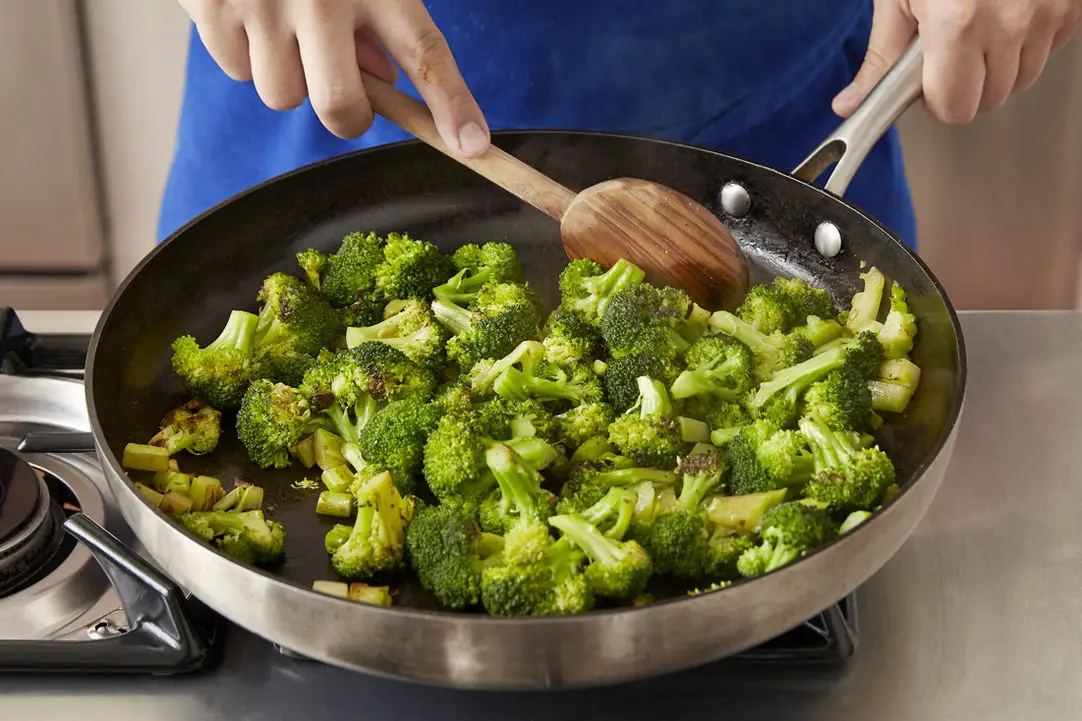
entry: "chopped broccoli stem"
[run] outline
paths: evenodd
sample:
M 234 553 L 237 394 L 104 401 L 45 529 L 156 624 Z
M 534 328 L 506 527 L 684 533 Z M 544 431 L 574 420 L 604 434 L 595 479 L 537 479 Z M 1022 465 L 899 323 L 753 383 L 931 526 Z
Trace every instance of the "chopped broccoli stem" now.
M 860 275 L 865 287 L 853 296 L 850 309 L 846 317 L 846 327 L 854 333 L 865 330 L 868 325 L 877 321 L 886 281 L 884 275 L 875 266 Z
M 711 522 L 733 532 L 753 532 L 757 530 L 762 517 L 765 513 L 785 500 L 788 491 L 783 489 L 733 496 L 715 496 L 706 504 L 706 514 Z
M 389 586 L 374 586 L 363 583 L 353 582 L 348 585 L 347 598 L 353 601 L 373 605 L 388 607 L 392 605 L 393 601 Z
M 132 470 L 147 471 L 165 471 L 169 469 L 170 454 L 166 448 L 142 444 L 129 443 L 125 446 L 122 456 L 122 465 Z
M 839 528 L 839 535 L 846 533 L 870 518 L 872 514 L 868 511 L 854 511 L 848 515 Z
M 174 517 L 179 516 L 187 512 L 191 509 L 192 505 L 191 499 L 174 491 L 170 491 L 164 494 L 159 508 L 167 515 Z
M 135 482 L 133 485 L 146 499 L 156 507 L 160 507 L 165 496 L 160 492 L 140 482 Z
M 681 416 L 676 419 L 680 425 L 681 437 L 684 442 L 692 443 L 709 442 L 711 435 L 711 431 L 709 425 L 702 421 L 686 417 Z
M 264 493 L 261 487 L 253 485 L 238 485 L 212 505 L 211 510 L 218 511 L 234 510 L 238 511 L 257 510 L 262 507 Z
M 207 476 L 196 476 L 191 482 L 189 496 L 193 503 L 192 511 L 209 511 L 225 494 L 220 481 L 215 478 Z
M 306 437 L 294 448 L 294 455 L 305 469 L 311 469 L 316 463 L 315 457 L 314 438 L 314 434 Z
M 349 584 L 338 581 L 317 580 L 312 583 L 312 591 L 328 595 L 347 599 L 349 591 Z
M 898 383 L 874 380 L 867 383 L 872 399 L 872 407 L 874 411 L 893 413 L 904 413 L 914 393 L 914 389 Z
M 914 345 L 914 340 L 918 330 L 915 316 L 909 312 L 905 290 L 895 282 L 891 285 L 890 296 L 890 308 L 882 327 L 879 331 L 879 339 L 884 348 L 886 357 L 890 359 L 897 359 L 905 357 L 912 349 Z
M 331 529 L 325 536 L 325 547 L 329 555 L 332 554 L 344 543 L 348 540 L 354 528 L 349 525 L 339 523 L 334 525 Z
M 878 380 L 898 384 L 915 391 L 919 385 L 921 374 L 921 368 L 907 358 L 887 359 L 880 367 Z
M 321 479 L 326 488 L 330 491 L 336 493 L 342 493 L 348 490 L 351 486 L 355 479 L 355 475 L 348 465 L 344 463 L 336 467 L 325 470 L 321 475 Z
M 318 498 L 316 508 L 316 514 L 340 517 L 345 518 L 351 516 L 352 512 L 354 499 L 351 493 L 345 492 L 322 491 Z

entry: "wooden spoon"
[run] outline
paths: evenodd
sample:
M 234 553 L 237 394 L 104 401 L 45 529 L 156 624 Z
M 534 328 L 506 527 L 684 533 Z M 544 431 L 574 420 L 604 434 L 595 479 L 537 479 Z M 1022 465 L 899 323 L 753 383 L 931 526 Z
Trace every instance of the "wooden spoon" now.
M 672 189 L 640 179 L 620 178 L 603 182 L 576 193 L 495 146 L 476 158 L 456 157 L 440 137 L 427 106 L 376 77 L 364 73 L 363 81 L 373 110 L 432 147 L 445 154 L 560 222 L 563 245 L 568 258 L 592 258 L 606 267 L 623 257 L 642 268 L 652 283 L 682 288 L 693 300 L 708 309 L 733 308 L 747 292 L 749 281 L 748 267 L 736 241 L 714 214 L 692 199 Z

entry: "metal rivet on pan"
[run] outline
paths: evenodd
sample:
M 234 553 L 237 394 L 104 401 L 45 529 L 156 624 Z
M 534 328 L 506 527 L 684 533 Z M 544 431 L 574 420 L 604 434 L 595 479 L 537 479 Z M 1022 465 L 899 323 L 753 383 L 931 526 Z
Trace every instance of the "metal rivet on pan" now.
M 728 214 L 734 217 L 740 218 L 745 216 L 750 212 L 751 206 L 751 200 L 750 195 L 746 189 L 737 183 L 730 181 L 723 186 L 720 193 L 720 202 L 723 210 Z
M 828 221 L 824 221 L 815 229 L 814 240 L 816 248 L 823 257 L 833 258 L 841 251 L 842 241 L 841 233 L 836 225 Z

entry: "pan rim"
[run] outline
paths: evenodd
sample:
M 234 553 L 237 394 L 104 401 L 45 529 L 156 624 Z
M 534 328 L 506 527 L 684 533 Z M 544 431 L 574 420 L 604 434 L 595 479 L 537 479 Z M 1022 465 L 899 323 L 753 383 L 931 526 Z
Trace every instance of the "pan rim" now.
M 332 603 L 347 604 L 355 610 L 350 612 L 427 621 L 452 621 L 458 624 L 524 625 L 564 627 L 587 623 L 593 618 L 632 614 L 645 615 L 674 603 L 707 604 L 715 595 L 760 579 L 790 573 L 803 563 L 838 545 L 850 543 L 863 532 L 876 526 L 931 468 L 956 433 L 968 389 L 968 364 L 965 339 L 957 311 L 941 282 L 924 260 L 895 234 L 860 207 L 809 182 L 796 178 L 787 172 L 733 155 L 686 143 L 629 134 L 599 131 L 540 129 L 512 129 L 492 132 L 493 142 L 505 138 L 547 136 L 578 137 L 603 137 L 678 148 L 725 159 L 808 187 L 826 199 L 844 206 L 885 235 L 914 261 L 930 281 L 944 303 L 955 336 L 958 382 L 944 429 L 923 462 L 916 466 L 899 493 L 869 519 L 851 531 L 836 538 L 807 555 L 763 576 L 735 581 L 729 586 L 695 595 L 666 597 L 646 606 L 625 606 L 592 610 L 586 613 L 564 616 L 502 618 L 476 612 L 367 605 L 324 594 L 260 568 L 236 562 L 211 544 L 187 534 L 171 519 L 161 515 L 129 482 L 122 485 L 184 541 L 196 543 L 233 564 L 259 575 L 282 590 L 303 592 Z M 182 238 L 186 231 L 225 207 L 280 181 L 333 163 L 344 162 L 359 156 L 424 144 L 415 138 L 352 151 L 313 162 L 272 177 L 232 195 L 200 213 L 171 233 L 143 257 L 117 285 L 100 314 L 88 347 L 84 386 L 88 416 L 100 458 L 117 478 L 127 479 L 128 475 L 106 443 L 94 396 L 94 366 L 101 338 L 115 308 L 129 287 L 164 248 Z

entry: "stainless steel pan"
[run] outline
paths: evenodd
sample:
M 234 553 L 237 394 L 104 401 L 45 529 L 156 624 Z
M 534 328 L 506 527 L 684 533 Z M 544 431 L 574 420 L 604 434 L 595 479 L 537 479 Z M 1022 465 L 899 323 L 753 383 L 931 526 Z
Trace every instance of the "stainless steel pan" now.
M 777 274 L 800 276 L 829 289 L 841 303 L 857 289 L 860 261 L 874 264 L 906 287 L 921 325 L 914 357 L 924 371 L 922 386 L 905 417 L 892 420 L 882 431 L 882 444 L 895 457 L 904 490 L 873 519 L 809 557 L 764 577 L 703 596 L 663 598 L 650 607 L 600 611 L 578 617 L 513 620 L 439 611 L 417 585 L 406 582 L 393 609 L 356 604 L 310 591 L 312 580 L 332 577 L 322 538 L 330 523 L 315 515 L 311 493 L 289 488 L 304 471 L 257 472 L 237 442 L 225 442 L 211 458 L 183 459 L 185 470 L 229 478 L 239 474 L 260 482 L 288 531 L 287 560 L 274 574 L 242 566 L 181 530 L 135 491 L 118 463 L 125 442 L 148 438 L 162 414 L 183 398 L 169 366 L 171 340 L 185 332 L 211 339 L 232 308 L 256 309 L 255 294 L 263 278 L 273 271 L 297 272 L 293 254 L 309 246 L 332 249 L 346 232 L 405 230 L 449 250 L 467 241 L 504 240 L 516 246 L 541 294 L 553 302 L 563 257 L 557 224 L 428 147 L 412 142 L 355 153 L 291 172 L 233 198 L 190 223 L 149 254 L 124 281 L 101 317 L 87 358 L 86 393 L 97 449 L 127 522 L 164 570 L 208 605 L 250 631 L 314 659 L 364 672 L 422 682 L 476 688 L 539 688 L 607 684 L 681 669 L 723 657 L 764 642 L 823 610 L 859 586 L 895 553 L 928 508 L 945 474 L 963 401 L 966 374 L 964 348 L 958 321 L 944 291 L 923 262 L 878 222 L 839 198 L 868 149 L 920 93 L 921 54 L 915 44 L 862 108 L 791 175 L 711 151 L 653 140 L 590 133 L 514 132 L 497 134 L 496 144 L 574 189 L 617 176 L 640 176 L 680 190 L 721 214 L 753 265 L 753 281 Z M 807 182 L 833 161 L 840 160 L 824 191 Z

